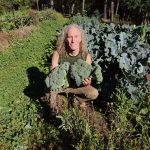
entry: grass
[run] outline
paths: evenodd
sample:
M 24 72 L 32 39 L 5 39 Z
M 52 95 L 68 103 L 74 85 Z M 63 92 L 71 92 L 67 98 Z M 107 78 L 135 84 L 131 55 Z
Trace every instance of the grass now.
M 42 117 L 41 119 L 41 114 L 42 109 L 38 100 L 39 97 L 35 97 L 36 93 L 38 93 L 40 97 L 43 91 L 44 90 L 38 87 L 44 78 L 44 75 L 46 75 L 45 69 L 42 64 L 44 55 L 47 51 L 51 52 L 54 50 L 51 48 L 47 48 L 50 42 L 56 39 L 56 30 L 62 27 L 67 21 L 62 17 L 56 19 L 52 18 L 51 20 L 48 20 L 41 23 L 36 27 L 31 35 L 27 38 L 23 40 L 19 40 L 14 41 L 10 48 L 0 54 L 0 112 L 1 116 L 0 121 L 0 147 L 3 149 L 9 149 L 19 147 L 31 147 L 35 145 L 31 142 L 35 139 L 34 143 L 43 143 L 43 137 L 46 133 L 44 128 L 52 128 L 44 125 Z M 35 81 L 32 76 L 36 77 Z M 50 130 L 46 132 L 53 132 Z M 33 91 L 30 92 L 31 88 Z

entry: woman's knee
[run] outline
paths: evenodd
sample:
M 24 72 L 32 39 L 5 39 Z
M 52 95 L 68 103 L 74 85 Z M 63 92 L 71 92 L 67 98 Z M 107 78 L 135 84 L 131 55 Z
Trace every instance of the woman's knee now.
M 97 98 L 99 94 L 98 90 L 95 88 L 93 87 L 87 91 L 86 96 L 88 98 L 93 99 L 93 100 Z

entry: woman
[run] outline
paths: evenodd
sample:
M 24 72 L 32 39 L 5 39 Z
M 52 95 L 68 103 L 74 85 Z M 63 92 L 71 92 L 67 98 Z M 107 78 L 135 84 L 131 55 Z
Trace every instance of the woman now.
M 86 44 L 84 35 L 83 31 L 79 26 L 75 24 L 70 24 L 72 25 L 69 25 L 63 29 L 61 34 L 58 40 L 57 44 L 57 48 L 54 52 L 52 56 L 52 59 L 50 69 L 51 70 L 55 69 L 58 65 L 63 63 L 65 62 L 69 62 L 71 65 L 79 59 L 82 59 L 86 61 L 89 65 L 90 64 L 92 63 L 92 59 L 91 54 L 90 54 L 85 51 L 86 47 Z M 91 78 L 88 78 L 82 81 L 82 87 L 76 87 L 72 84 L 71 83 L 70 88 L 66 89 L 65 92 L 75 94 L 76 98 L 80 101 L 86 101 L 96 99 L 98 96 L 98 90 L 91 86 L 92 80 Z

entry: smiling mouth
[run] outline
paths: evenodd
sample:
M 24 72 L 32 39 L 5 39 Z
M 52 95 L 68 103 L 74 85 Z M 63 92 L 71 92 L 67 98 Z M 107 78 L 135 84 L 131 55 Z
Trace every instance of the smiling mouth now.
M 75 46 L 77 45 L 72 44 L 74 45 L 70 45 L 74 47 Z
M 76 43 L 72 43 L 72 44 L 69 45 L 71 46 L 77 46 L 77 44 Z

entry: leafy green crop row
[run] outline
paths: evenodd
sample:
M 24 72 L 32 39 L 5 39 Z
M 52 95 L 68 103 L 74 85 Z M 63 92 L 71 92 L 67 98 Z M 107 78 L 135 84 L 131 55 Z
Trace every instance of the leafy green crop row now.
M 55 15 L 58 13 L 53 10 L 49 9 L 41 11 L 28 10 L 22 11 L 15 11 L 14 14 L 11 13 L 7 13 L 0 16 L 1 17 L 0 20 L 0 31 L 6 31 L 20 28 L 26 26 L 33 24 L 35 25 L 44 20 L 53 19 L 51 18 L 56 19 Z M 61 16 L 60 13 L 59 16 Z

